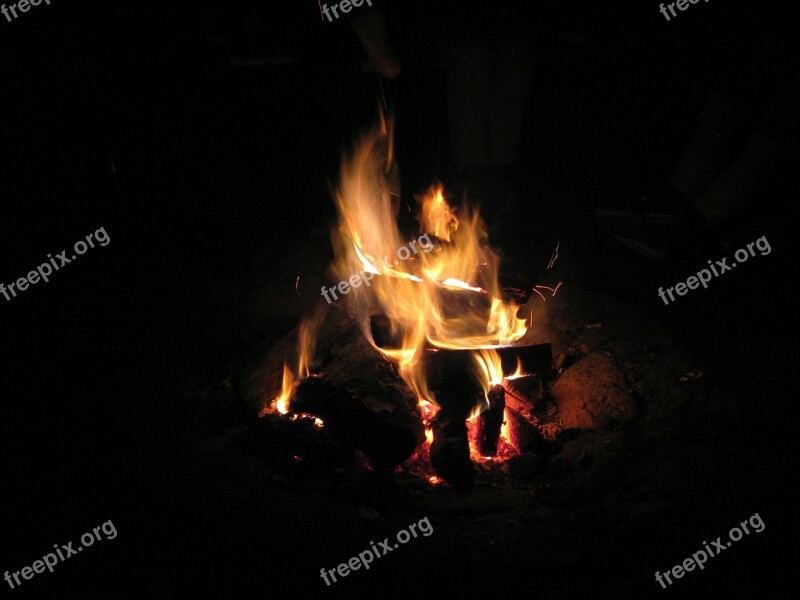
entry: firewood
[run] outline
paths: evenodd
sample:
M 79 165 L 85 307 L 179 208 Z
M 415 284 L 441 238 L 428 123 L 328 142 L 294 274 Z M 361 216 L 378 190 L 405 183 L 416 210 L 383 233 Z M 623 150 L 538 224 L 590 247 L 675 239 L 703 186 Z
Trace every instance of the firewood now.
M 513 408 L 507 406 L 505 412 L 505 416 L 507 423 L 511 445 L 520 453 L 532 450 L 540 452 L 549 452 L 550 449 L 547 442 L 543 437 L 539 430 L 533 425 L 529 419 L 523 416 Z
M 506 392 L 505 397 L 505 401 L 506 405 L 512 408 L 527 418 L 531 423 L 535 425 L 535 421 L 527 417 L 532 414 L 534 407 L 541 401 L 543 393 L 541 379 L 538 375 L 526 375 L 521 377 L 512 379 L 504 379 L 503 386 Z
M 479 415 L 477 424 L 478 430 L 478 444 L 481 455 L 485 457 L 494 457 L 497 453 L 498 440 L 503 422 L 504 418 L 505 400 L 504 401 L 505 391 L 501 385 L 495 385 L 489 391 L 488 396 L 489 404 L 488 408 Z
M 326 433 L 345 447 L 363 452 L 376 466 L 393 467 L 408 459 L 424 435 L 421 421 L 414 415 L 402 410 L 374 412 L 357 399 L 345 388 L 323 377 L 311 377 L 300 383 L 290 404 L 290 412 L 311 414 L 323 420 Z
M 474 485 L 475 475 L 475 469 L 470 457 L 466 423 L 464 419 L 450 418 L 445 411 L 440 411 L 432 425 L 433 435 L 433 441 L 430 448 L 430 461 L 437 474 L 447 483 L 457 489 L 469 489 Z
M 285 465 L 296 468 L 302 465 L 311 466 L 329 471 L 353 463 L 353 454 L 331 439 L 324 430 L 314 425 L 313 419 L 303 419 L 293 422 L 280 415 L 272 414 L 255 420 L 247 430 L 246 443 L 251 452 L 257 455 L 274 459 Z M 297 461 L 298 456 L 302 461 Z

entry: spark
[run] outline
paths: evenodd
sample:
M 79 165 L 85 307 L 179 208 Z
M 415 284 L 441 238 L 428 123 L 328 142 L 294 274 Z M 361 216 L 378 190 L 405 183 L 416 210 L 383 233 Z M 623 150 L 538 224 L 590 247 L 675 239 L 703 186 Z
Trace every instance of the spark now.
M 300 276 L 298 275 L 296 279 L 296 284 L 295 286 L 297 295 L 299 296 L 300 295 L 299 290 L 299 284 Z
M 552 268 L 554 265 L 559 256 L 560 238 L 557 242 L 557 244 L 556 248 L 555 248 L 547 267 L 548 270 Z

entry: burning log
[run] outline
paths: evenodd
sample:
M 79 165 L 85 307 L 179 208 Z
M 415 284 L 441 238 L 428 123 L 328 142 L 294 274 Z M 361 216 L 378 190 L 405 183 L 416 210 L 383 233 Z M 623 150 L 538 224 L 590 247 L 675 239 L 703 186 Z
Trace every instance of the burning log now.
M 504 379 L 503 384 L 505 392 L 505 403 L 507 407 L 515 411 L 518 415 L 526 420 L 530 425 L 535 427 L 539 424 L 539 420 L 533 413 L 535 406 L 541 401 L 543 392 L 541 378 L 537 375 L 526 375 L 520 377 Z
M 485 457 L 494 457 L 497 453 L 498 442 L 504 418 L 505 402 L 504 398 L 505 392 L 501 385 L 495 385 L 489 390 L 488 395 L 489 405 L 488 409 L 481 413 L 478 418 L 478 442 L 481 455 Z
M 439 350 L 426 353 L 425 360 L 431 388 L 435 391 L 440 410 L 433 422 L 433 440 L 430 450 L 431 464 L 441 478 L 455 488 L 464 489 L 470 488 L 474 484 L 475 472 L 470 456 L 467 426 L 466 421 L 470 413 L 483 399 L 483 390 L 477 378 L 473 374 L 474 365 L 471 351 L 457 350 Z
M 442 288 L 436 291 L 441 301 L 442 316 L 446 319 L 459 319 L 462 327 L 461 335 L 466 337 L 473 336 L 479 336 L 485 334 L 491 314 L 492 299 L 489 293 L 467 289 L 452 289 Z M 376 345 L 382 348 L 402 348 L 403 331 L 394 325 L 386 315 L 378 314 L 370 317 L 370 326 L 372 335 Z
M 462 319 L 462 324 L 467 327 L 460 334 L 465 336 L 485 334 L 487 325 L 491 315 L 492 297 L 484 291 L 477 291 L 469 289 L 452 289 L 442 288 L 438 291 L 441 302 L 442 313 L 445 319 Z M 469 316 L 469 324 L 463 322 L 464 316 Z
M 493 457 L 510 449 L 501 436 L 508 393 L 501 384 L 505 378 L 532 372 L 543 374 L 551 370 L 552 356 L 549 346 L 506 345 L 522 339 L 532 326 L 534 302 L 519 306 L 533 290 L 544 301 L 542 288 L 554 297 L 558 287 L 534 286 L 529 293 L 526 279 L 500 280 L 498 256 L 487 247 L 483 222 L 468 206 L 457 212 L 446 199 L 442 185 L 434 184 L 420 200 L 419 223 L 433 247 L 418 250 L 396 245 L 403 237 L 396 223 L 398 207 L 391 124 L 382 119 L 380 126 L 364 137 L 343 164 L 341 180 L 336 195 L 341 223 L 332 241 L 337 255 L 331 273 L 344 280 L 360 270 L 376 275 L 372 281 L 340 302 L 341 311 L 331 311 L 320 302 L 321 311 L 300 325 L 295 351 L 285 355 L 280 385 L 268 377 L 258 378 L 262 415 L 274 411 L 294 417 L 301 412 L 324 421 L 325 433 L 350 450 L 361 450 L 374 464 L 391 467 L 410 457 L 423 438 L 420 417 L 412 413 L 415 403 L 427 421 L 434 413 L 432 402 L 440 407 L 431 424 L 430 462 L 441 478 L 454 487 L 467 488 L 474 484 L 475 468 L 470 458 L 467 418 L 489 398 L 489 410 L 480 418 L 480 451 Z M 520 404 L 511 419 L 522 428 L 536 429 L 527 419 L 528 409 Z M 360 328 L 375 311 L 386 315 L 371 318 L 371 336 Z M 388 266 L 391 251 L 401 260 Z
M 410 457 L 416 447 L 424 436 L 421 421 L 414 415 L 401 414 L 401 409 L 391 413 L 387 411 L 376 413 L 359 401 L 345 388 L 325 378 L 310 377 L 299 384 L 290 405 L 290 412 L 313 414 L 323 420 L 326 432 L 345 447 L 363 452 L 376 466 L 395 467 Z
M 505 412 L 505 418 L 507 422 L 507 429 L 509 436 L 509 441 L 516 451 L 521 454 L 529 450 L 535 450 L 541 452 L 545 452 L 549 451 L 548 444 L 538 429 L 531 423 L 539 421 L 534 417 L 525 417 L 516 410 L 507 406 Z
M 506 403 L 516 410 L 521 411 L 527 407 L 531 407 L 541 400 L 543 391 L 541 378 L 536 374 L 529 374 L 516 377 L 505 378 L 503 382 L 503 386 L 507 394 Z
M 479 404 L 483 398 L 483 390 L 478 379 L 474 376 L 475 366 L 473 355 L 473 350 L 458 350 L 430 349 L 423 354 L 424 369 L 427 375 L 429 387 L 436 393 L 440 404 L 449 404 L 453 413 L 462 414 L 466 420 L 473 408 Z
M 430 458 L 431 464 L 441 478 L 455 489 L 469 489 L 474 485 L 475 475 L 475 469 L 470 458 L 466 421 L 462 418 L 449 418 L 445 411 L 440 411 L 432 425 L 433 435 L 433 441 L 430 448 Z

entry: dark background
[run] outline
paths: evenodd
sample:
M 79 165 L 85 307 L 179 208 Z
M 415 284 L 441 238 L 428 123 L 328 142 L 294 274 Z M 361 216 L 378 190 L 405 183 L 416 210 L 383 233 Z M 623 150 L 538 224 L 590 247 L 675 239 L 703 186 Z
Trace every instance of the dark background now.
M 2 570 L 15 571 L 110 518 L 120 535 L 14 589 L 2 593 L 38 597 L 248 597 L 278 592 L 357 593 L 319 587 L 318 568 L 337 564 L 366 544 L 367 537 L 342 528 L 342 546 L 319 550 L 301 518 L 271 532 L 221 527 L 226 516 L 193 507 L 194 488 L 182 489 L 164 466 L 170 445 L 247 422 L 247 407 L 210 400 L 201 391 L 228 382 L 291 328 L 316 297 L 313 286 L 297 301 L 294 278 L 321 276 L 331 255 L 327 227 L 334 215 L 330 192 L 343 146 L 374 117 L 379 94 L 376 75 L 360 71 L 360 49 L 345 20 L 321 22 L 315 1 L 129 4 L 57 0 L 33 8 L 11 24 L 0 18 L 0 165 L 3 215 L 0 221 L 0 280 L 8 284 L 102 226 L 112 239 L 8 302 L 0 297 L 2 360 Z M 698 4 L 666 23 L 655 2 L 541 2 L 532 7 L 536 66 L 522 152 L 529 201 L 520 216 L 561 240 L 564 279 L 576 286 L 606 291 L 660 323 L 716 367 L 721 383 L 748 397 L 736 429 L 716 444 L 740 449 L 735 456 L 752 481 L 727 477 L 659 525 L 596 551 L 605 561 L 582 559 L 552 570 L 514 563 L 480 578 L 506 593 L 516 584 L 527 588 L 517 593 L 557 598 L 609 592 L 645 573 L 639 597 L 758 589 L 783 577 L 791 549 L 782 537 L 794 531 L 796 318 L 793 285 L 797 252 L 796 169 L 784 170 L 751 211 L 723 232 L 735 248 L 766 234 L 774 252 L 665 308 L 653 290 L 679 281 L 719 254 L 699 240 L 686 262 L 656 269 L 597 239 L 591 209 L 640 194 L 649 183 L 667 178 L 699 116 L 713 71 L 708 51 L 740 31 L 783 26 L 751 3 L 745 15 L 717 0 Z M 455 5 L 406 2 L 387 5 L 405 68 L 400 78 L 383 84 L 398 121 L 398 154 L 406 197 L 449 168 L 441 73 L 424 60 L 424 33 Z M 402 588 L 430 579 L 460 598 L 491 593 L 470 584 L 477 567 L 453 558 L 443 564 L 420 556 L 358 576 L 377 596 L 404 597 Z M 754 512 L 761 512 L 767 533 L 740 541 L 736 556 L 723 556 L 664 593 L 651 580 L 655 568 L 665 569 Z M 273 497 L 272 510 L 326 515 L 326 505 L 311 492 L 305 504 L 289 508 Z M 738 510 L 713 508 L 721 496 L 736 498 Z M 566 33 L 590 34 L 583 43 L 569 42 Z

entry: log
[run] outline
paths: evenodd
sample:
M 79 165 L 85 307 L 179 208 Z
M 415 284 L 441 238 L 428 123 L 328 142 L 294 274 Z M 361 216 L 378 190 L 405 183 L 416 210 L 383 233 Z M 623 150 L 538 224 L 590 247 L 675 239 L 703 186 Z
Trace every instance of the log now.
M 485 457 L 494 457 L 497 453 L 498 442 L 504 418 L 505 400 L 505 391 L 501 385 L 495 385 L 488 391 L 489 407 L 479 415 L 477 420 L 478 434 L 478 446 L 481 455 Z
M 503 379 L 503 387 L 505 391 L 505 404 L 529 422 L 534 427 L 538 426 L 539 420 L 534 414 L 534 409 L 537 403 L 541 401 L 543 391 L 541 379 L 538 375 L 528 375 L 513 379 Z
M 256 455 L 274 459 L 286 466 L 294 469 L 310 467 L 331 471 L 354 463 L 353 454 L 331 439 L 324 430 L 313 425 L 313 419 L 303 419 L 293 422 L 280 415 L 270 414 L 256 420 L 248 427 L 245 442 L 249 450 Z M 296 457 L 302 457 L 300 462 Z
M 474 408 L 483 401 L 483 389 L 475 373 L 475 366 L 471 351 L 451 350 L 427 351 L 424 357 L 429 386 L 434 391 L 440 409 L 432 424 L 433 438 L 430 451 L 431 465 L 442 479 L 456 489 L 468 489 L 474 485 L 475 469 L 470 457 L 466 420 Z
M 505 412 L 505 416 L 508 425 L 509 441 L 518 453 L 522 454 L 530 450 L 546 453 L 550 450 L 547 442 L 536 427 L 532 425 L 529 419 L 523 416 L 513 408 L 507 406 Z
M 430 461 L 437 474 L 447 483 L 454 488 L 462 490 L 471 488 L 474 484 L 475 476 L 475 468 L 471 460 L 465 419 L 450 418 L 443 409 L 437 415 L 432 424 L 433 440 L 430 449 Z
M 488 293 L 461 289 L 439 288 L 437 293 L 441 303 L 441 310 L 445 319 L 460 319 L 465 328 L 461 333 L 465 336 L 478 336 L 484 334 L 490 317 L 492 298 Z M 391 321 L 386 315 L 378 314 L 370 317 L 370 326 L 372 335 L 376 345 L 382 348 L 400 348 L 403 340 L 403 330 L 399 327 L 394 327 Z
M 326 433 L 345 447 L 363 452 L 375 466 L 392 468 L 407 460 L 424 436 L 424 429 L 418 416 L 398 410 L 393 413 L 388 411 L 374 412 L 353 396 L 349 390 L 323 377 L 311 377 L 300 383 L 289 406 L 291 412 L 311 414 L 322 419 Z

